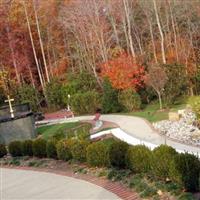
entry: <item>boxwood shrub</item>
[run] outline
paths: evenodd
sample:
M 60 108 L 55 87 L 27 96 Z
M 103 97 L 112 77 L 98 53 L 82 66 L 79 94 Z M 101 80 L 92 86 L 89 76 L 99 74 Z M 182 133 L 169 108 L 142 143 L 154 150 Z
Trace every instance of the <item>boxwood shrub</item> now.
M 57 151 L 56 146 L 58 141 L 55 139 L 49 139 L 47 142 L 46 148 L 47 156 L 48 158 L 52 158 L 57 159 Z
M 7 155 L 7 150 L 5 145 L 4 144 L 0 144 L 0 158 L 5 157 L 3 156 Z
M 76 140 L 76 141 L 72 147 L 71 148 L 72 155 L 73 159 L 77 161 L 84 162 L 86 161 L 86 152 L 87 152 L 86 150 L 89 144 L 89 142 L 85 140 Z
M 47 156 L 46 148 L 46 144 L 47 144 L 46 140 L 42 138 L 37 138 L 39 139 L 35 139 L 33 142 L 33 155 L 40 158 L 43 158 Z
M 176 167 L 179 173 L 183 184 L 186 190 L 192 192 L 198 191 L 200 188 L 200 182 L 199 184 L 200 176 L 200 162 L 198 158 L 194 155 L 192 155 L 188 153 L 182 153 L 178 155 L 177 154 L 175 161 Z
M 107 145 L 105 143 L 101 142 L 98 142 L 90 144 L 87 148 L 87 156 L 86 154 L 87 159 L 87 163 L 92 166 L 97 166 L 101 167 L 104 166 L 108 166 L 109 164 L 109 151 L 108 151 L 109 149 Z
M 31 140 L 26 140 L 22 142 L 22 152 L 23 156 L 33 156 L 33 141 Z
M 12 141 L 14 142 L 10 142 L 8 146 L 9 152 L 13 157 L 16 157 L 24 155 L 22 153 L 22 142 L 20 141 Z
M 64 140 L 60 140 L 57 144 L 56 146 L 58 159 L 62 160 L 67 161 L 71 159 L 72 159 L 72 155 L 71 150 L 72 146 L 75 144 L 76 140 L 74 139 L 62 139 Z
M 169 146 L 165 145 L 160 145 L 160 146 L 154 149 L 153 152 L 153 171 L 156 176 L 164 179 L 169 178 L 173 179 L 174 180 L 178 180 L 178 173 L 175 166 L 175 158 L 177 155 L 178 154 L 175 149 Z
M 126 164 L 126 159 L 125 159 L 127 151 L 129 146 L 128 144 L 124 142 L 119 140 L 115 140 L 109 147 L 109 156 L 110 164 L 114 167 L 121 168 L 125 168 Z
M 137 173 L 144 173 L 149 172 L 152 168 L 152 154 L 151 150 L 147 147 L 143 145 L 138 145 L 134 146 L 131 146 L 128 150 L 126 157 L 127 164 L 128 168 Z

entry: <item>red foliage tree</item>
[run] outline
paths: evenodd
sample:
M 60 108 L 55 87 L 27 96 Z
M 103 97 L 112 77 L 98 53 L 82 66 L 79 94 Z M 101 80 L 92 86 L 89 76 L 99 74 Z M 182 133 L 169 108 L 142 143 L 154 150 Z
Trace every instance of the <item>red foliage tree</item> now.
M 137 65 L 134 58 L 132 56 L 125 53 L 121 53 L 118 57 L 112 59 L 107 62 L 102 64 L 101 67 L 101 76 L 104 77 L 108 77 L 111 82 L 113 87 L 117 89 L 126 89 L 131 88 L 135 90 L 139 89 L 138 88 L 143 86 L 144 74 L 144 67 Z

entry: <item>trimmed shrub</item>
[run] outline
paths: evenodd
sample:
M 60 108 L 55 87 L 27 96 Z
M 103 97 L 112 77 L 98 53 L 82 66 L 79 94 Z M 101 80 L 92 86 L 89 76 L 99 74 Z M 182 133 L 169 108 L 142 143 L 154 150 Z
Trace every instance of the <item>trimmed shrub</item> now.
M 100 103 L 100 98 L 99 94 L 95 91 L 88 91 L 83 93 L 81 92 L 77 93 L 72 96 L 71 100 L 71 104 L 73 109 L 76 113 L 83 114 L 94 113 L 97 107 L 99 107 Z
M 7 150 L 5 145 L 4 144 L 0 144 L 0 158 L 5 157 L 3 156 L 7 155 Z
M 46 152 L 46 144 L 47 144 L 46 140 L 42 138 L 39 138 L 33 141 L 33 155 L 37 157 L 42 158 L 46 157 L 47 153 Z
M 191 107 L 192 109 L 195 113 L 198 118 L 200 118 L 200 96 L 192 96 L 194 97 L 190 97 L 188 101 L 188 103 Z
M 58 130 L 57 132 L 50 137 L 50 139 L 57 140 L 58 141 L 65 138 L 66 136 L 64 132 L 64 130 Z
M 121 111 L 122 106 L 120 104 L 118 101 L 118 90 L 114 89 L 108 78 L 106 78 L 105 80 L 104 78 L 103 87 L 103 92 L 102 107 L 103 113 L 115 113 Z
M 23 156 L 33 156 L 33 147 L 32 149 L 33 141 L 31 140 L 26 140 L 22 142 L 22 152 Z
M 72 146 L 75 144 L 75 140 L 73 139 L 64 139 L 60 141 L 59 141 L 56 146 L 57 151 L 57 155 L 58 159 L 62 160 L 67 161 L 71 159 L 72 159 L 72 155 L 71 150 Z
M 57 159 L 57 151 L 56 147 L 57 143 L 57 140 L 53 139 L 49 139 L 47 142 L 46 148 L 47 156 L 48 158 L 52 158 Z
M 87 163 L 92 166 L 108 166 L 109 164 L 109 155 L 108 148 L 105 144 L 101 142 L 96 142 L 98 143 L 93 143 L 88 146 L 87 149 L 87 156 L 86 154 L 87 159 Z
M 129 145 L 126 143 L 122 141 L 115 141 L 110 145 L 109 150 L 109 157 L 110 163 L 113 167 L 124 168 L 125 168 L 126 165 L 125 156 L 127 152 Z
M 168 178 L 176 179 L 178 175 L 176 170 L 175 167 L 175 158 L 178 153 L 177 153 L 175 149 L 169 146 L 165 145 L 160 145 L 160 146 L 154 149 L 153 152 L 153 159 L 154 157 L 153 164 L 153 173 L 157 176 L 165 179 Z
M 183 184 L 186 190 L 189 191 L 194 192 L 199 190 L 200 188 L 200 182 L 199 184 L 200 176 L 200 162 L 198 158 L 194 155 L 188 154 L 190 153 L 184 153 L 186 154 L 180 153 L 182 154 L 177 155 L 175 161 L 176 167 L 179 173 Z
M 87 152 L 86 150 L 89 144 L 89 142 L 85 140 L 77 140 L 73 146 L 71 148 L 72 155 L 73 159 L 77 161 L 84 162 L 86 161 L 86 152 Z
M 14 141 L 10 143 L 9 143 L 8 147 L 9 151 L 10 154 L 14 157 L 22 156 L 22 142 L 20 141 Z
M 119 101 L 120 104 L 123 105 L 126 110 L 127 111 L 129 112 L 140 109 L 141 105 L 141 102 L 140 95 L 132 90 L 133 89 L 128 89 L 124 90 L 120 92 L 118 97 Z
M 133 146 L 128 149 L 127 156 L 126 155 L 127 164 L 128 168 L 137 173 L 144 173 L 150 171 L 152 168 L 152 154 L 151 150 L 147 147 L 143 145 L 135 145 L 137 146 Z

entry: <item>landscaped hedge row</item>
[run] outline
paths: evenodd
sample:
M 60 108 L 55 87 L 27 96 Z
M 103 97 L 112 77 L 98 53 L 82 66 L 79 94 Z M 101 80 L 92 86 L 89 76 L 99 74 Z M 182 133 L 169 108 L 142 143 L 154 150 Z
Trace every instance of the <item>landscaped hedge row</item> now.
M 0 158 L 4 157 L 7 153 L 7 150 L 5 145 L 4 144 L 0 144 Z
M 197 156 L 186 153 L 178 153 L 171 147 L 164 145 L 159 146 L 152 151 L 144 145 L 129 146 L 127 143 L 117 140 L 112 139 L 91 143 L 87 140 L 81 140 L 72 138 L 59 140 L 51 139 L 47 141 L 41 138 L 35 140 L 31 141 L 30 140 L 22 142 L 17 141 L 10 143 L 8 147 L 9 151 L 12 156 L 31 155 L 38 157 L 47 157 L 67 161 L 71 159 L 81 162 L 87 162 L 90 166 L 97 167 L 114 167 L 120 169 L 128 169 L 136 173 L 146 173 L 157 179 L 176 182 L 182 184 L 187 191 L 199 191 L 200 166 L 200 162 Z M 2 151 L 0 145 L 0 155 L 3 155 Z

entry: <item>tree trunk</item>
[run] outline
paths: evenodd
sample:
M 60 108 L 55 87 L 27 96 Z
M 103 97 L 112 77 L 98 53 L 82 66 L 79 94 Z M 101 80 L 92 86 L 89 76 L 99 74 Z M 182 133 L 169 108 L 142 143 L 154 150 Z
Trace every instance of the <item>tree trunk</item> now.
M 158 14 L 157 5 L 156 4 L 156 0 L 153 0 L 154 7 L 156 18 L 157 24 L 158 26 L 161 39 L 161 45 L 162 59 L 164 64 L 166 64 L 165 48 L 164 45 L 164 37 L 160 21 Z
M 43 42 L 41 37 L 41 33 L 40 29 L 39 22 L 36 9 L 35 6 L 34 2 L 33 0 L 33 5 L 35 16 L 37 28 L 37 30 L 39 38 L 40 45 L 43 59 L 44 66 L 45 68 L 45 72 L 48 84 L 50 82 L 49 75 L 47 67 L 47 64 L 44 51 Z
M 152 42 L 153 50 L 153 52 L 156 65 L 158 62 L 156 51 L 156 49 L 154 39 L 152 25 L 150 19 L 147 21 L 149 22 L 150 32 Z
M 26 19 L 28 27 L 29 35 L 30 35 L 31 43 L 33 51 L 35 61 L 39 77 L 42 89 L 44 94 L 45 94 L 45 90 L 44 85 L 40 71 L 39 66 L 39 65 L 37 57 L 35 48 L 33 40 L 33 38 L 32 34 L 29 20 L 27 11 L 25 3 L 25 1 L 23 1 L 23 4 L 25 12 Z
M 176 57 L 178 63 L 179 61 L 178 51 L 177 40 L 177 36 L 176 32 L 174 19 L 171 7 L 171 4 L 169 0 L 168 1 L 170 12 L 172 25 L 174 37 L 174 41 L 175 45 Z
M 127 36 L 128 34 L 129 45 L 131 52 L 132 56 L 135 58 L 136 56 L 135 51 L 133 46 L 133 42 L 131 33 L 131 29 L 130 16 L 130 12 L 128 2 L 127 0 L 123 0 L 124 7 L 127 24 L 128 32 Z
M 161 94 L 158 90 L 157 92 L 159 100 L 160 109 L 161 111 L 163 107 L 162 102 Z
M 18 84 L 20 85 L 21 84 L 20 77 L 17 67 L 16 58 L 15 60 L 14 50 L 11 39 L 10 30 L 8 24 L 6 28 L 6 29 L 8 37 L 9 49 L 10 47 L 11 52 L 12 60 L 15 71 L 16 76 Z

